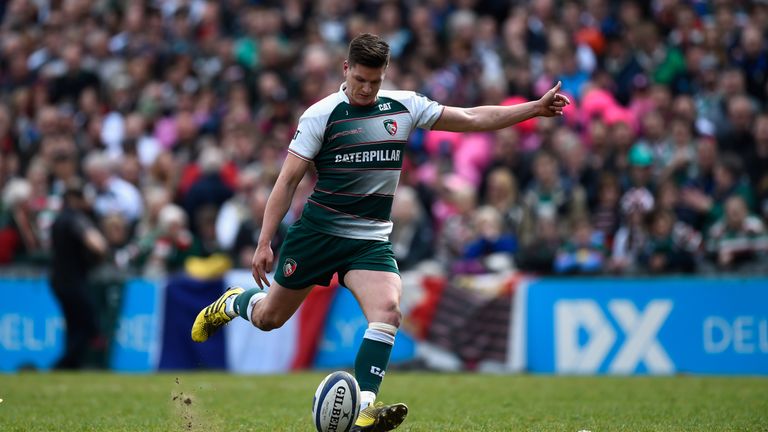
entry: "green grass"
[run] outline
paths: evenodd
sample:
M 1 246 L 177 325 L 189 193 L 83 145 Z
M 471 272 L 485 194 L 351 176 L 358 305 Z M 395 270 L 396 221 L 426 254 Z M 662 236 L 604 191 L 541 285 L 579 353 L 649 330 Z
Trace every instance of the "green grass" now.
M 399 431 L 619 431 L 768 431 L 768 378 L 674 377 L 557 377 L 514 375 L 450 375 L 395 372 L 384 381 L 382 400 L 407 402 L 412 412 Z M 190 374 L 126 375 L 94 373 L 72 374 L 36 374 L 0 375 L 0 431 L 312 431 L 310 409 L 314 390 L 324 374 L 306 373 L 278 376 L 244 376 L 204 373 Z

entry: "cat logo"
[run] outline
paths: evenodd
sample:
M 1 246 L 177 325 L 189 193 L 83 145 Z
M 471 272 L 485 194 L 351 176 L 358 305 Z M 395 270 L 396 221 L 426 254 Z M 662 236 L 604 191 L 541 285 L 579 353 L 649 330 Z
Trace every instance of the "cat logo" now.
M 389 134 L 393 136 L 396 134 L 398 126 L 396 121 L 391 119 L 388 119 L 383 121 L 384 126 L 386 130 Z

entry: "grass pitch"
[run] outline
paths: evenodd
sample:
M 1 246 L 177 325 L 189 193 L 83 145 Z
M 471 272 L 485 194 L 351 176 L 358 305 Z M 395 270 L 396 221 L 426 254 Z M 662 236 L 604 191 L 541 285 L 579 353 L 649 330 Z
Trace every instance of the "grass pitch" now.
M 669 431 L 768 431 L 768 378 L 674 377 L 557 377 L 513 375 L 425 374 L 394 372 L 384 381 L 381 400 L 407 402 L 412 412 L 398 431 Z M 243 376 L 205 373 L 141 375 L 122 375 L 102 373 L 63 374 L 40 374 L 0 375 L 0 431 L 313 431 L 310 415 L 312 396 L 324 373 L 304 373 L 279 376 Z

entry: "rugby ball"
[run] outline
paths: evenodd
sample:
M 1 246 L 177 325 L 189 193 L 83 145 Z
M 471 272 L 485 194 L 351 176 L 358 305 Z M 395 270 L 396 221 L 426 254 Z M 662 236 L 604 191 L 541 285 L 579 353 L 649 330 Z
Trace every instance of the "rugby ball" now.
M 354 424 L 360 411 L 360 388 L 355 378 L 350 374 L 344 371 L 336 371 L 325 377 L 315 392 L 312 409 L 313 421 L 318 432 L 348 432 Z

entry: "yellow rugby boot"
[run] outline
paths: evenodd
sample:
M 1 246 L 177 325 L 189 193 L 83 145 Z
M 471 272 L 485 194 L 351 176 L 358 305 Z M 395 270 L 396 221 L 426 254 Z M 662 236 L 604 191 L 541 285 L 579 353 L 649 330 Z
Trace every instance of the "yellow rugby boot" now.
M 370 405 L 361 411 L 354 425 L 350 431 L 353 432 L 386 432 L 396 429 L 405 419 L 408 413 L 408 408 L 404 403 L 399 403 L 388 405 L 380 401 Z
M 191 337 L 194 342 L 203 342 L 207 341 L 209 337 L 215 333 L 222 327 L 232 320 L 232 317 L 228 316 L 225 311 L 226 301 L 229 297 L 236 296 L 244 292 L 244 289 L 239 287 L 231 287 L 214 302 L 199 312 L 193 324 L 191 331 Z

